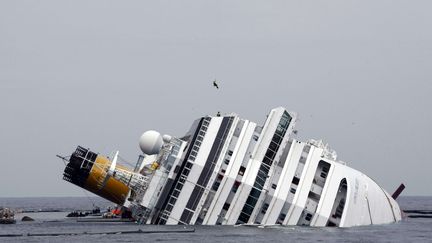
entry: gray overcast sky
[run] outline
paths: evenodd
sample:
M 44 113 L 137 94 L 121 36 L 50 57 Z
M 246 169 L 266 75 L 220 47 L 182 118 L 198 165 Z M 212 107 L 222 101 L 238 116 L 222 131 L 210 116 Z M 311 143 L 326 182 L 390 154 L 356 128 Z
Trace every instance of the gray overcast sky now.
M 143 131 L 151 129 L 176 136 L 182 136 L 197 117 L 218 112 L 234 112 L 245 118 L 262 124 L 271 107 L 283 106 L 301 116 L 297 126 L 299 139 L 322 138 L 338 152 L 339 158 L 373 178 L 390 193 L 403 181 L 407 186 L 404 195 L 432 195 L 432 165 L 430 157 L 432 116 L 430 107 L 432 103 L 432 1 L 369 0 L 363 1 L 183 1 L 30 1 L 1 0 L 0 6 L 0 196 L 82 196 L 83 192 L 77 187 L 62 180 L 63 163 L 54 155 L 69 155 L 79 144 L 105 155 L 119 148 L 122 157 L 134 163 L 139 153 L 138 140 Z M 214 78 L 220 80 L 220 90 L 213 89 L 211 83 Z

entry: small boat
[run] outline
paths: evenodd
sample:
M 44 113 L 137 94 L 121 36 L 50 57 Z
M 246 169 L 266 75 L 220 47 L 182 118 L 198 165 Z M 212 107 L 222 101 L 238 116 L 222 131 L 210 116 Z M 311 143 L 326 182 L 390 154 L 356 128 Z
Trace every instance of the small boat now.
M 78 211 L 72 211 L 74 212 L 70 212 L 66 217 L 83 217 L 87 216 L 87 213 Z
M 95 206 L 94 207 L 91 211 L 73 211 L 69 213 L 66 217 L 79 217 L 96 216 L 102 216 L 102 214 L 99 207 Z
M 16 222 L 16 220 L 14 218 L 14 212 L 11 210 L 7 208 L 0 208 L 0 224 L 15 224 Z

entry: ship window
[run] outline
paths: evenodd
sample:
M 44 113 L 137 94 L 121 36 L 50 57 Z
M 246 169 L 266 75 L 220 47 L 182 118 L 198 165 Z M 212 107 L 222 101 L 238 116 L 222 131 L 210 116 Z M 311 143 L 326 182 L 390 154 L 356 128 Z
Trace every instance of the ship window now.
M 241 166 L 239 170 L 239 173 L 238 174 L 242 176 L 243 176 L 246 168 L 242 166 Z
M 225 203 L 223 207 L 223 209 L 228 211 L 228 210 L 230 206 L 230 204 L 229 203 Z
M 184 210 L 180 219 L 181 222 L 178 223 L 184 224 L 188 224 L 190 221 L 193 215 L 193 212 L 187 211 L 189 210 Z
M 237 190 L 241 183 L 242 182 L 236 181 L 235 180 L 233 187 L 232 188 L 232 192 L 236 193 Z
M 263 160 L 263 163 L 267 165 L 270 165 L 272 162 L 272 160 L 266 156 L 265 156 Z
M 327 173 L 329 171 L 329 167 L 325 166 L 322 168 L 322 171 Z
M 337 208 L 336 209 L 335 218 L 341 218 L 343 211 L 345 203 L 345 199 L 342 198 L 339 203 Z
M 212 190 L 217 191 L 220 185 L 220 182 L 216 181 L 215 181 L 213 185 Z
M 282 213 L 281 213 L 278 218 L 280 221 L 284 221 L 284 220 L 286 216 L 286 214 Z
M 183 174 L 186 178 L 189 174 L 190 170 L 188 169 L 182 171 L 182 176 Z
M 339 226 L 340 221 L 340 217 L 341 219 L 343 214 L 347 192 L 347 182 L 345 178 L 340 181 L 338 192 L 335 198 L 333 205 L 331 216 L 327 222 L 327 226 Z
M 245 204 L 244 209 L 243 207 L 243 212 L 241 212 L 250 217 L 250 215 L 251 215 L 254 208 L 252 208 L 254 207 L 248 204 Z M 247 223 L 247 220 L 246 221 Z
M 253 197 L 248 197 L 247 202 L 246 200 L 246 204 L 247 204 L 253 207 L 257 202 L 257 199 Z
M 270 149 L 274 151 L 276 151 L 278 147 L 278 144 L 274 142 L 271 142 L 269 146 Z
M 195 224 L 198 225 L 202 225 L 203 219 L 204 218 L 198 217 Z
M 258 199 L 260 197 L 261 191 L 254 188 L 253 188 L 250 193 L 250 196 L 255 198 Z
M 338 226 L 336 224 L 330 221 L 327 223 L 327 226 L 332 227 Z
M 234 193 L 236 193 L 238 189 L 238 187 L 234 186 L 233 186 L 231 191 Z
M 267 150 L 266 155 L 265 156 L 269 158 L 274 158 L 275 154 L 276 153 L 270 150 Z
M 269 206 L 269 204 L 267 203 L 265 203 L 262 208 L 261 213 L 264 214 L 265 214 Z
M 169 203 L 174 205 L 176 201 L 176 199 L 172 197 L 171 197 L 169 201 Z
M 239 217 L 236 223 L 238 224 L 245 223 L 246 223 L 248 219 L 250 216 L 251 215 L 246 215 L 248 214 L 242 212 Z
M 306 157 L 302 157 L 304 156 L 300 157 L 299 163 L 303 163 L 303 165 L 306 161 Z
M 170 212 L 172 210 L 173 206 L 170 204 L 169 204 L 166 206 L 166 210 Z
M 324 179 L 327 177 L 327 173 L 323 172 L 321 172 L 320 176 Z
M 284 132 L 283 130 L 279 130 L 277 128 L 272 138 L 272 141 L 278 142 L 282 139 Z
M 178 173 L 180 168 L 180 167 L 181 166 L 177 165 L 174 170 L 174 173 Z

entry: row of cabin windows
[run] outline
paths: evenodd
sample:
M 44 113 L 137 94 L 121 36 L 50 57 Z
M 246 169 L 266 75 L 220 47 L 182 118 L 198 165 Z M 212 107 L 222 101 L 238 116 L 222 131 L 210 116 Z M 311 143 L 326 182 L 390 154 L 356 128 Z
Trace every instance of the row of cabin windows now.
M 323 183 L 324 186 L 326 180 L 327 174 L 330 168 L 330 164 L 322 160 L 320 160 L 318 164 L 317 170 L 321 170 L 320 175 L 324 180 Z M 303 212 L 305 222 L 301 222 L 300 218 L 298 224 L 306 225 L 310 225 L 310 221 L 315 213 L 316 211 L 316 207 L 313 212 L 310 212 L 306 211 L 306 207 Z M 318 204 L 320 200 L 321 196 L 311 191 L 310 191 L 308 196 L 308 200 L 310 200 L 314 201 Z M 316 177 L 312 180 L 314 181 L 318 180 L 317 175 L 314 176 Z
M 221 152 L 222 148 L 222 146 L 228 135 L 228 131 L 230 130 L 234 117 L 229 118 L 229 119 L 227 124 L 223 131 L 222 136 L 219 136 L 219 132 L 223 130 L 219 131 L 215 141 L 219 141 L 219 145 L 217 150 L 211 160 L 213 161 L 210 167 L 209 167 L 207 175 L 203 182 L 203 187 L 207 183 L 212 172 L 214 168 L 215 164 L 214 162 L 218 160 L 220 152 Z M 219 188 L 222 180 L 226 171 L 225 167 L 221 167 L 217 177 L 212 186 L 211 185 L 211 190 L 216 192 Z M 207 197 L 196 222 L 198 224 L 202 223 L 203 220 L 207 212 L 208 207 L 210 203 L 209 202 L 210 197 Z M 225 158 L 224 162 L 227 166 L 229 163 L 229 158 Z M 229 149 L 228 153 L 230 157 L 234 151 L 230 150 Z M 191 209 L 195 210 L 196 206 L 194 205 Z M 202 192 L 201 194 L 199 197 L 202 197 Z M 220 129 L 224 129 L 222 127 L 222 125 Z M 185 222 L 189 223 L 189 221 Z
M 182 189 L 188 175 L 193 165 L 192 163 L 188 162 L 186 162 L 185 167 L 182 172 L 173 192 L 172 193 L 167 205 L 165 208 L 165 212 L 164 213 L 167 217 L 170 214 L 174 204 L 175 204 L 178 197 Z M 191 152 L 189 156 L 190 160 L 194 161 L 200 146 L 202 144 L 203 136 L 205 135 L 205 131 L 207 131 L 207 125 L 208 125 L 211 118 L 207 117 L 206 117 L 203 122 L 201 126 L 195 141 Z M 180 168 L 181 167 L 177 166 L 176 165 L 175 172 L 178 172 Z M 162 225 L 166 220 L 161 220 Z
M 240 181 L 236 180 L 233 185 L 231 191 L 234 193 L 236 193 L 241 183 Z M 243 166 L 242 165 L 239 169 L 238 175 L 243 176 L 246 169 L 247 168 Z M 224 209 L 227 210 L 228 210 L 230 205 L 229 203 L 225 203 L 224 205 Z M 218 186 L 212 189 L 214 189 L 219 187 L 219 185 L 216 185 Z
M 225 164 L 228 165 L 230 161 L 230 158 L 226 158 L 224 161 Z M 227 154 L 229 155 L 227 156 L 232 156 L 233 152 L 232 150 L 229 150 Z
M 326 166 L 322 167 L 322 172 L 320 173 L 320 177 L 324 179 L 326 179 L 327 176 L 329 171 L 330 166 Z
M 286 214 L 281 212 L 279 216 L 277 221 L 278 223 L 282 223 L 284 220 L 286 216 Z M 295 176 L 292 181 L 292 185 L 298 185 L 301 179 Z M 292 187 L 291 186 L 290 191 L 293 194 L 297 193 L 296 192 L 296 188 Z M 305 151 L 309 152 L 310 148 L 309 146 L 305 146 L 303 149 L 303 151 Z M 272 186 L 273 189 L 276 189 L 276 185 L 274 183 Z M 298 170 L 299 168 L 300 164 L 299 166 L 298 164 Z M 300 160 L 299 162 L 301 162 L 301 157 Z
M 248 204 L 243 207 L 242 212 L 238 218 L 238 222 L 242 222 L 246 223 L 249 219 L 252 212 L 253 208 L 256 204 L 262 189 L 268 176 L 269 168 L 272 164 L 286 131 L 288 129 L 291 118 L 286 111 L 285 111 L 272 138 L 269 147 L 266 152 L 265 156 L 259 169 L 257 176 L 255 180 L 254 187 L 251 191 L 247 200 Z M 258 195 L 251 195 L 256 194 Z
M 233 185 L 231 191 L 231 192 L 236 193 L 241 183 L 240 181 L 236 180 Z M 239 169 L 238 175 L 243 176 L 246 169 L 247 168 L 243 166 L 242 165 Z
M 281 224 L 282 224 L 286 217 L 286 214 L 289 209 L 291 204 L 286 201 L 284 204 L 278 217 L 278 219 L 276 223 Z
M 308 213 L 307 213 L 305 217 L 306 220 L 309 221 L 311 220 L 312 216 L 312 214 Z

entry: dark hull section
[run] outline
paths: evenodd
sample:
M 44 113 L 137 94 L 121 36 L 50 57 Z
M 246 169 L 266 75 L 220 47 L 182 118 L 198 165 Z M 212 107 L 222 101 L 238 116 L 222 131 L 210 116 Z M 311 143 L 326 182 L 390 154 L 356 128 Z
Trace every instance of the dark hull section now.
M 111 177 L 107 178 L 106 170 L 110 166 L 111 162 L 108 158 L 93 152 L 80 146 L 78 146 L 76 150 L 72 154 L 66 167 L 63 174 L 63 179 L 82 188 L 83 188 L 110 201 L 121 205 L 124 203 L 129 191 L 128 186 L 121 182 Z
M 71 156 L 68 164 L 67 164 L 63 174 L 63 179 L 67 181 L 80 187 L 84 187 L 84 186 L 96 159 L 98 155 L 97 154 L 86 149 L 80 146 L 78 146 Z

